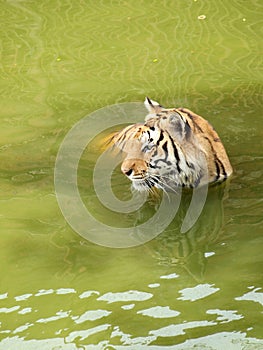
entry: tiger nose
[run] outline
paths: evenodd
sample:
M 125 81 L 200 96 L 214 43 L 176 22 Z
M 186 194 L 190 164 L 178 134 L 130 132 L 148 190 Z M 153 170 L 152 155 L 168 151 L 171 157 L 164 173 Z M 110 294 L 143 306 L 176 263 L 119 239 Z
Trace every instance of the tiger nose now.
M 129 177 L 131 175 L 141 175 L 145 173 L 147 169 L 146 162 L 140 159 L 127 159 L 122 163 L 121 170 L 123 173 L 124 174 Z
M 135 166 L 135 162 L 130 163 L 130 162 L 125 161 L 122 163 L 121 170 L 123 173 L 125 175 L 129 177 L 132 174 L 134 166 Z

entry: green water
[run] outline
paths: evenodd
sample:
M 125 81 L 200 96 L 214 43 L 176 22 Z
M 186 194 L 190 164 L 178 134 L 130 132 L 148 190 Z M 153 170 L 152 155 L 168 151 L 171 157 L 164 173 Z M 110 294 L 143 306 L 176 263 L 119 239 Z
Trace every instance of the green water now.
M 1 191 L 0 212 L 1 226 L 0 241 L 0 349 L 142 349 L 263 349 L 262 232 L 263 164 L 262 145 L 262 4 L 260 0 L 242 1 L 191 0 L 161 1 L 28 1 L 4 1 L 0 2 L 1 20 L 1 110 L 0 181 Z M 56 200 L 53 175 L 56 156 L 63 138 L 77 121 L 100 108 L 117 103 L 143 101 L 146 94 L 168 107 L 177 106 L 187 107 L 204 116 L 213 124 L 224 142 L 234 169 L 234 175 L 228 185 L 211 188 L 201 217 L 187 234 L 180 234 L 180 224 L 186 212 L 189 194 L 185 194 L 177 217 L 163 233 L 149 243 L 129 249 L 112 249 L 96 245 L 84 239 L 72 230 L 61 213 Z M 85 204 L 92 205 L 93 214 L 112 225 L 120 223 L 120 216 L 109 212 L 99 204 L 91 185 L 94 156 L 87 151 L 80 162 L 79 177 L 80 191 Z M 123 225 L 146 219 L 153 212 L 153 204 L 149 202 L 138 212 L 125 217 Z M 116 194 L 129 192 L 129 184 L 117 170 L 112 181 Z

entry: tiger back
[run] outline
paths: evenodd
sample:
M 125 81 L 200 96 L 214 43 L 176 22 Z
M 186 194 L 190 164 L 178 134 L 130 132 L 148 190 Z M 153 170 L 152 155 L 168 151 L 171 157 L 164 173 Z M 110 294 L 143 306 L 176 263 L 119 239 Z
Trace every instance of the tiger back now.
M 157 102 L 146 98 L 145 105 L 149 112 L 145 119 L 144 123 L 133 124 L 128 126 L 116 134 L 113 139 L 114 144 L 124 151 L 126 155 L 121 167 L 122 172 L 131 180 L 134 188 L 140 191 L 146 190 L 149 191 L 153 186 L 165 190 L 175 190 L 177 186 L 188 187 L 195 187 L 210 183 L 214 183 L 226 180 L 232 173 L 232 167 L 224 147 L 217 133 L 208 121 L 187 109 L 183 108 L 171 108 L 167 109 L 163 107 Z

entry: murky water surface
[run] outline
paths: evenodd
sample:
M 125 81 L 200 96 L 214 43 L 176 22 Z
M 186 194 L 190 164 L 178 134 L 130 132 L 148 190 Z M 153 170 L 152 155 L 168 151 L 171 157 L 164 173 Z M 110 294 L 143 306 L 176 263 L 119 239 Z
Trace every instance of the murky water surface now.
M 260 0 L 242 1 L 189 0 L 167 1 L 21 1 L 1 1 L 1 134 L 0 269 L 0 349 L 182 349 L 263 349 L 262 232 L 263 165 L 262 142 L 262 72 L 260 68 L 262 52 L 262 4 Z M 225 144 L 234 168 L 234 175 L 227 186 L 211 187 L 203 212 L 196 224 L 185 234 L 180 233 L 180 225 L 185 215 L 190 195 L 185 194 L 176 217 L 163 233 L 147 244 L 127 249 L 111 249 L 93 244 L 75 233 L 66 222 L 58 207 L 53 183 L 56 154 L 65 135 L 77 121 L 98 109 L 116 103 L 141 101 L 147 95 L 168 107 L 185 106 L 206 117 L 215 127 Z M 132 225 L 151 217 L 154 207 L 150 199 L 141 210 L 126 216 L 110 212 L 99 203 L 92 187 L 92 172 L 96 159 L 95 150 L 84 153 L 79 165 L 79 189 L 83 200 L 97 218 L 113 226 Z M 112 185 L 117 197 L 129 192 L 129 184 L 117 170 L 113 176 Z

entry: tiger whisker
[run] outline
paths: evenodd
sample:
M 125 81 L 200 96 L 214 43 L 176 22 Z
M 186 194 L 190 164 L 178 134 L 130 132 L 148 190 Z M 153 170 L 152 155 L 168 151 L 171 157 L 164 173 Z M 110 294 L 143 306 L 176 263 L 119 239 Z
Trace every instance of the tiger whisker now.
M 161 185 L 161 189 L 167 193 L 165 194 L 168 194 L 166 190 L 164 189 L 167 188 L 172 192 L 175 193 L 177 192 L 175 188 L 172 187 L 162 180 L 163 179 L 173 180 L 172 179 L 172 178 L 167 176 L 153 175 L 150 176 L 157 181 L 158 185 Z
M 151 176 L 150 179 L 155 183 L 153 184 L 150 181 L 150 192 L 155 195 L 156 195 L 156 192 L 154 192 L 153 187 L 157 187 L 153 185 L 157 184 L 158 184 L 160 188 L 161 189 L 165 192 L 168 197 L 168 194 L 165 188 L 163 183 L 161 183 L 159 179 L 156 178 Z M 146 180 L 149 185 L 149 180 L 148 179 Z
M 155 194 L 152 187 L 153 187 L 150 181 L 148 180 L 150 179 L 146 179 L 145 182 L 146 183 L 148 187 L 147 188 L 148 192 L 154 195 Z

